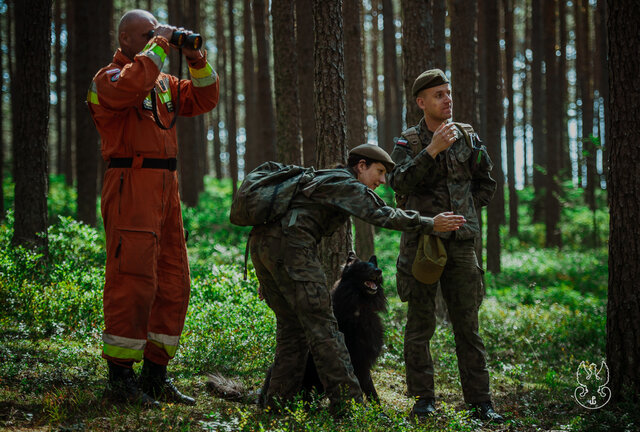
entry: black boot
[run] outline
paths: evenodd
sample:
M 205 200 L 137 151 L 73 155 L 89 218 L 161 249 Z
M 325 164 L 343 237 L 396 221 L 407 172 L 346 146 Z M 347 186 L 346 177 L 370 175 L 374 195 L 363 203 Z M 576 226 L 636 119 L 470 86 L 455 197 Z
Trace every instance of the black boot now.
M 484 421 L 491 421 L 499 424 L 504 422 L 504 418 L 494 410 L 491 401 L 474 404 L 471 404 L 472 414 L 477 418 Z
M 107 388 L 104 396 L 115 402 L 121 403 L 138 404 L 144 407 L 155 408 L 160 406 L 160 404 L 139 388 L 135 373 L 132 368 L 116 364 L 108 360 L 109 375 Z
M 413 407 L 410 414 L 411 418 L 425 418 L 430 417 L 436 414 L 435 401 L 433 398 L 418 398 Z
M 196 400 L 181 393 L 175 386 L 171 380 L 167 378 L 167 369 L 166 365 L 161 365 L 153 362 L 145 357 L 140 378 L 140 385 L 143 391 L 144 391 L 158 400 L 169 403 L 180 403 L 188 405 L 194 405 Z

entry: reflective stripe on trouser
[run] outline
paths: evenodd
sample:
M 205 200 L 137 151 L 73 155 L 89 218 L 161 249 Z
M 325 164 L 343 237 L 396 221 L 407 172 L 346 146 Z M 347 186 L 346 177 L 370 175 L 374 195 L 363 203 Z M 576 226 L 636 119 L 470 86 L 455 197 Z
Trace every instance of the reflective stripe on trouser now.
M 447 250 L 448 261 L 440 280 L 443 296 L 448 309 L 453 328 L 460 376 L 465 402 L 470 403 L 490 401 L 489 376 L 486 364 L 486 351 L 478 330 L 478 310 L 481 302 L 482 282 L 481 271 L 477 264 L 473 240 L 455 241 L 443 241 Z M 397 279 L 398 287 L 408 293 L 408 313 L 405 333 L 404 352 L 408 393 L 412 396 L 434 398 L 434 370 L 429 344 L 435 329 L 435 299 L 437 284 L 425 285 L 398 269 Z
M 165 170 L 152 170 L 119 168 L 106 170 L 102 196 L 102 211 L 107 241 L 107 259 L 104 298 L 105 334 L 120 338 L 149 341 L 143 347 L 143 356 L 159 364 L 166 364 L 175 355 L 184 324 L 190 292 L 189 272 L 181 216 L 176 173 Z M 104 345 L 103 358 L 123 361 L 140 360 L 139 352 L 114 349 L 130 347 L 112 343 L 114 339 Z
M 142 360 L 144 350 L 146 343 L 146 339 L 134 339 L 103 333 L 102 337 L 103 341 L 103 352 L 110 357 L 121 359 L 132 359 L 136 361 Z
M 250 246 L 252 260 L 267 303 L 274 312 L 277 320 L 276 350 L 267 397 L 269 401 L 274 399 L 289 400 L 300 391 L 309 349 L 313 355 L 319 377 L 330 400 L 335 403 L 345 399 L 360 398 L 362 393 L 353 369 L 343 336 L 338 330 L 337 322 L 333 314 L 330 295 L 326 284 L 291 280 L 283 264 L 281 242 L 281 238 L 253 233 Z

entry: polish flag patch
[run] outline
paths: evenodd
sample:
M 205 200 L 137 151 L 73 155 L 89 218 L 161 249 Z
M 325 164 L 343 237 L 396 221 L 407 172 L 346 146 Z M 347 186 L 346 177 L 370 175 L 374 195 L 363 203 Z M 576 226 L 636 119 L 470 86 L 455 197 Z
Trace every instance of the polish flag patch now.
M 396 144 L 401 146 L 406 147 L 408 146 L 408 141 L 404 139 L 401 138 L 397 140 Z

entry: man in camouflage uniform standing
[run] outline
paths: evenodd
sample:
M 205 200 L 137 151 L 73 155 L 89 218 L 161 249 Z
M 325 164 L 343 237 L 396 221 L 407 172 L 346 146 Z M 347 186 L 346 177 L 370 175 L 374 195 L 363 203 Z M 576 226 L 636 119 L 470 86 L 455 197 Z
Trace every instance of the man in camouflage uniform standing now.
M 434 233 L 443 243 L 447 253 L 447 262 L 439 281 L 453 326 L 460 376 L 465 402 L 471 405 L 476 416 L 484 420 L 503 421 L 502 417 L 493 410 L 489 386 L 489 376 L 486 364 L 486 351 L 478 331 L 478 311 L 482 298 L 482 271 L 478 264 L 473 241 L 480 231 L 475 203 L 485 207 L 492 198 L 497 185 L 490 175 L 492 163 L 485 149 L 470 126 L 450 122 L 452 115 L 451 89 L 446 75 L 439 69 L 424 71 L 415 81 L 412 90 L 418 105 L 425 113 L 418 125 L 404 131 L 395 146 L 391 156 L 396 164 L 387 179 L 406 209 L 419 211 L 422 216 L 432 216 L 447 210 L 463 216 L 468 222 L 455 232 Z M 429 343 L 436 326 L 435 299 L 438 283 L 426 284 L 419 282 L 411 272 L 420 237 L 419 232 L 404 232 L 401 239 L 400 252 L 397 263 L 397 287 L 400 298 L 409 304 L 404 346 L 408 393 L 417 399 L 412 411 L 412 416 L 425 417 L 435 414 L 434 370 Z
M 352 215 L 372 224 L 392 229 L 413 231 L 417 234 L 455 230 L 465 222 L 463 217 L 449 213 L 423 217 L 416 212 L 398 210 L 388 206 L 372 190 L 385 181 L 385 173 L 395 165 L 385 151 L 374 145 L 365 144 L 350 150 L 348 167 L 318 171 L 310 181 L 299 186 L 299 191 L 293 198 L 288 212 L 279 220 L 273 223 L 255 227 L 250 238 L 250 252 L 264 299 L 275 314 L 277 323 L 276 352 L 266 393 L 266 406 L 278 410 L 279 405 L 292 399 L 300 390 L 308 353 L 312 353 L 320 379 L 330 400 L 330 410 L 335 414 L 341 414 L 345 407 L 344 402 L 348 400 L 362 401 L 362 393 L 331 306 L 331 298 L 325 275 L 317 254 L 317 246 L 323 236 L 329 236 Z

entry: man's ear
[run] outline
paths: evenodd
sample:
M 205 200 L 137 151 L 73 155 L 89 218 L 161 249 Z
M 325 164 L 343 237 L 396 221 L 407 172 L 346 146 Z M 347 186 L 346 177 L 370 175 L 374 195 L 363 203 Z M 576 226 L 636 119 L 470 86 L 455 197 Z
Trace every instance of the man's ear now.
M 416 100 L 416 102 L 418 106 L 421 110 L 424 110 L 425 104 L 424 99 L 421 97 L 417 97 Z

